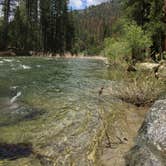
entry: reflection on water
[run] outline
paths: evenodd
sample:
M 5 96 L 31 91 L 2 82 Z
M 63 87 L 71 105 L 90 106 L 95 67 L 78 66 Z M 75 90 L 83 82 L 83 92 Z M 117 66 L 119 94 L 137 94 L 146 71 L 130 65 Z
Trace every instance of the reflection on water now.
M 50 163 L 60 165 L 67 165 L 71 164 L 82 165 L 90 165 L 91 161 L 88 160 L 88 155 L 92 149 L 92 145 L 97 134 L 101 126 L 96 110 L 99 109 L 98 104 L 98 91 L 102 86 L 107 87 L 111 82 L 105 79 L 107 76 L 107 70 L 103 62 L 98 60 L 68 59 L 57 59 L 35 58 L 17 58 L 13 59 L 9 58 L 0 58 L 0 123 L 0 142 L 4 142 L 7 144 L 18 144 L 24 142 L 31 142 L 34 149 L 44 158 L 36 158 L 32 155 L 27 155 L 26 158 L 18 159 L 11 161 L 6 158 L 4 158 L 2 153 L 0 153 L 0 162 L 9 165 L 16 165 L 19 163 L 25 163 L 33 166 L 42 165 L 42 163 Z M 109 108 L 109 103 L 104 106 Z M 105 96 L 105 99 L 109 98 L 109 96 Z

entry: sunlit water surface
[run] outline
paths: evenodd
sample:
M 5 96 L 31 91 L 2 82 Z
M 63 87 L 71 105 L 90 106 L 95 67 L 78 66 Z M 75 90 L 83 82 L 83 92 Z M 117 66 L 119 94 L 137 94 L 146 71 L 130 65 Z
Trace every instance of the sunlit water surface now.
M 95 139 L 102 125 L 99 119 L 97 111 L 101 108 L 98 95 L 99 90 L 102 86 L 107 87 L 112 83 L 108 78 L 107 68 L 102 60 L 78 59 L 25 58 L 0 58 L 0 165 L 26 165 L 30 166 L 47 165 L 91 165 L 93 161 L 92 155 L 90 155 L 93 149 Z M 107 101 L 104 105 L 105 109 L 109 109 L 109 102 L 110 96 L 106 95 L 102 98 Z

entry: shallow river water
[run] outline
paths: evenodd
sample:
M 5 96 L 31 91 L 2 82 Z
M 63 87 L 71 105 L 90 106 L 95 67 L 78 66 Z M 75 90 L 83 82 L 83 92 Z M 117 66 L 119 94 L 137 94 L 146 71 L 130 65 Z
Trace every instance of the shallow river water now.
M 101 108 L 102 102 L 99 102 L 98 91 L 102 86 L 107 87 L 112 83 L 108 78 L 108 71 L 102 60 L 82 59 L 62 59 L 40 58 L 0 58 L 0 165 L 9 166 L 36 166 L 44 165 L 48 166 L 57 165 L 72 165 L 81 166 L 94 165 L 94 157 L 99 135 L 100 135 L 102 126 L 100 119 L 98 115 L 98 110 Z M 106 92 L 103 98 L 107 102 L 103 104 L 106 110 L 109 110 L 109 103 L 110 97 Z

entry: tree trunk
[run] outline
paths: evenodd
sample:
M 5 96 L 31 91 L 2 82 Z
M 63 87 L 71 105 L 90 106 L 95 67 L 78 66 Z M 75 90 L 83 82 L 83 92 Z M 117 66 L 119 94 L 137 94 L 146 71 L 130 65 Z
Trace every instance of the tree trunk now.
M 3 38 L 2 36 L 3 40 L 3 49 L 6 49 L 8 45 L 8 28 L 9 20 L 10 6 L 10 0 L 5 0 L 4 3 L 4 12 L 3 27 Z
M 165 27 L 166 25 L 166 0 L 164 0 L 164 17 Z M 166 31 L 165 34 L 164 46 L 163 50 L 166 51 Z

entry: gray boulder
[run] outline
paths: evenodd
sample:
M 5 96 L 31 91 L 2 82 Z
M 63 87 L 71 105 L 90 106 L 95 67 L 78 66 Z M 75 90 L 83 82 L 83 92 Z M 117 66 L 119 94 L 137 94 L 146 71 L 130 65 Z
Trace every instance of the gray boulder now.
M 162 100 L 160 100 L 155 102 L 150 111 L 148 112 L 144 122 L 139 132 L 139 134 L 136 140 L 136 144 L 130 151 L 126 156 L 126 165 L 129 166 L 166 166 L 166 99 Z

